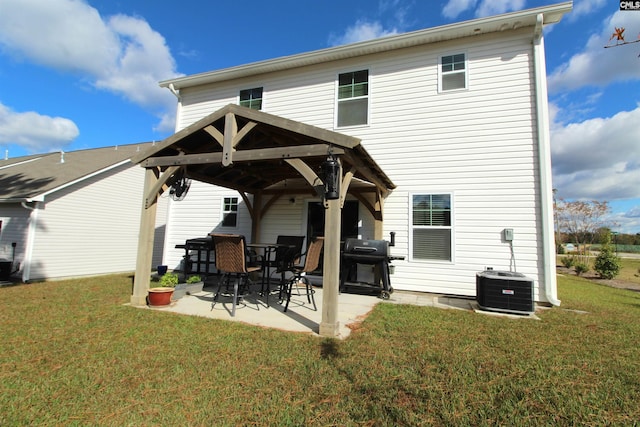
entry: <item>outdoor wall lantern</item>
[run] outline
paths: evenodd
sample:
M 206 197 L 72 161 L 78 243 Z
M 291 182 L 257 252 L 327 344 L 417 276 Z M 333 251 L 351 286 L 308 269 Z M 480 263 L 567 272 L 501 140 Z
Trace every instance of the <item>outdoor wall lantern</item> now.
M 334 155 L 330 153 L 326 160 L 321 165 L 321 171 L 324 184 L 324 196 L 326 200 L 332 200 L 339 199 L 340 195 L 340 182 L 341 178 L 340 169 L 340 164 Z

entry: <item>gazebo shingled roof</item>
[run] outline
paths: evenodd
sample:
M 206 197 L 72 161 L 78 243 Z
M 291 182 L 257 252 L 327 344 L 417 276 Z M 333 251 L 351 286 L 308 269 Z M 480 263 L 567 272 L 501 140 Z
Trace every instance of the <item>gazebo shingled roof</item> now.
M 289 180 L 288 191 L 299 191 L 300 187 L 294 184 L 300 182 L 301 172 L 292 164 L 301 160 L 312 170 L 317 172 L 330 151 L 340 157 L 344 172 L 353 171 L 354 191 L 370 191 L 378 189 L 385 194 L 396 187 L 362 146 L 359 139 L 248 108 L 230 104 L 185 128 L 149 149 L 132 158 L 133 162 L 141 164 L 144 168 L 155 167 L 164 168 L 174 166 L 184 167 L 188 177 L 204 182 L 252 194 L 285 191 L 277 185 Z

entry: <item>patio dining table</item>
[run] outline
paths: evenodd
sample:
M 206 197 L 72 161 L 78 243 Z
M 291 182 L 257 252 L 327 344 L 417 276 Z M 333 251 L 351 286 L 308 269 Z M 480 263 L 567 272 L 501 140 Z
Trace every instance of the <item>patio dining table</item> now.
M 262 264 L 261 295 L 266 293 L 267 301 L 270 290 L 270 278 L 272 265 L 275 260 L 275 255 L 278 248 L 286 248 L 288 249 L 296 247 L 292 245 L 273 243 L 250 243 L 246 245 L 248 249 L 258 249 L 263 251 Z

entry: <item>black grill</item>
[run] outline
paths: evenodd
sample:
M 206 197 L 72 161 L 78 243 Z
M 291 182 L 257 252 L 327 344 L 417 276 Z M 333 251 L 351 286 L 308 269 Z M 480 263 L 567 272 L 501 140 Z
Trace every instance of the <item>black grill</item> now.
M 364 264 L 376 264 L 385 260 L 387 260 L 389 252 L 389 242 L 385 240 L 373 240 L 347 239 L 345 242 L 343 252 L 343 259 Z
M 209 275 L 210 266 L 214 266 L 215 262 L 214 249 L 212 237 L 208 236 L 209 237 L 187 239 L 184 244 L 177 245 L 174 247 L 181 249 L 185 249 L 185 254 L 183 257 L 183 274 L 185 279 L 190 274 L 196 273 L 198 274 Z
M 347 281 L 352 271 L 358 264 L 371 265 L 375 265 L 380 278 L 381 283 L 367 283 L 357 282 L 356 285 L 363 285 L 380 290 L 380 297 L 384 299 L 388 299 L 393 290 L 390 284 L 389 267 L 390 262 L 394 259 L 403 259 L 403 257 L 394 257 L 390 256 L 389 251 L 390 243 L 385 240 L 375 240 L 347 239 L 343 245 L 341 272 L 341 281 L 340 288 L 342 292 L 347 285 L 351 285 L 355 283 Z

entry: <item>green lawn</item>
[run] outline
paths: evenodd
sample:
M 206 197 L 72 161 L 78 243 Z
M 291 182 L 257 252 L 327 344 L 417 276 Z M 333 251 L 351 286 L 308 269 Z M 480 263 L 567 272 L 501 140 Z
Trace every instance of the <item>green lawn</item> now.
M 621 258 L 621 268 L 619 273 L 614 279 L 626 281 L 631 283 L 640 284 L 640 259 L 636 258 Z M 589 265 L 590 269 L 589 274 L 594 277 L 600 276 L 593 270 L 593 266 L 594 256 L 589 259 Z M 571 255 L 559 255 L 556 257 L 557 265 L 559 266 L 563 265 L 562 259 Z
M 220 321 L 127 307 L 132 280 L 125 276 L 103 277 L 0 288 L 0 425 L 317 425 L 321 426 L 400 425 L 629 425 L 640 420 L 640 293 L 601 286 L 575 277 L 559 278 L 559 292 L 563 306 L 539 313 L 540 320 L 510 319 L 436 308 L 380 304 L 347 340 L 338 341 Z

